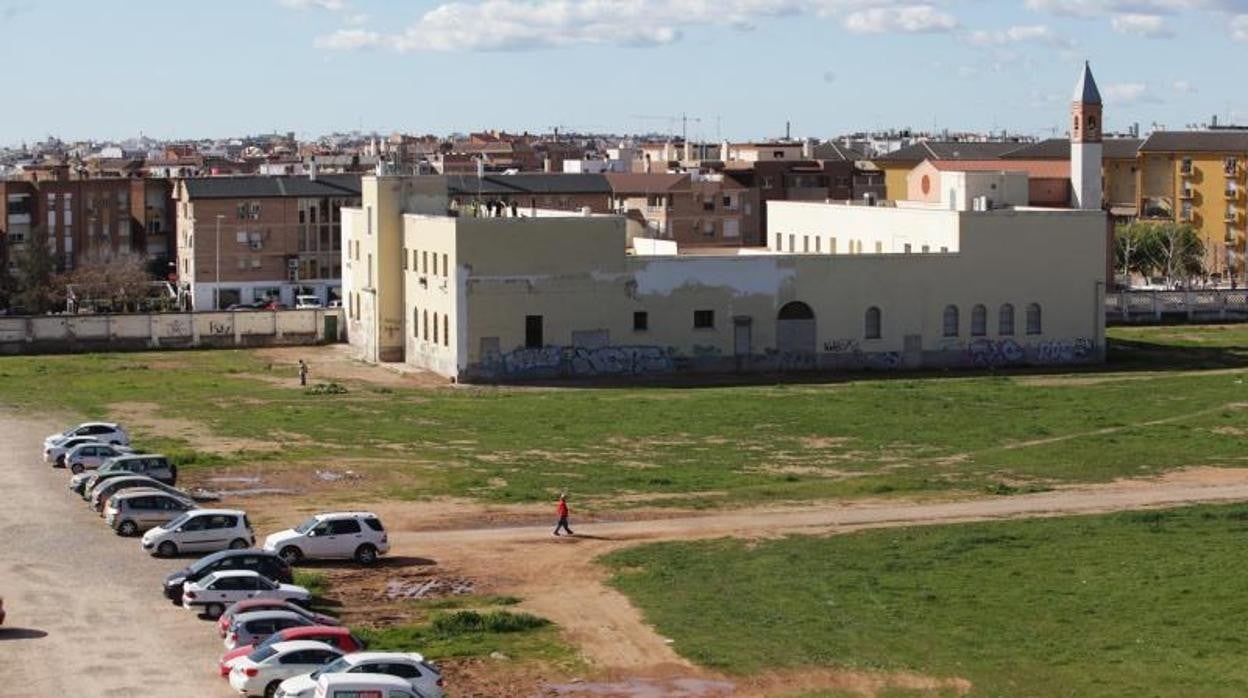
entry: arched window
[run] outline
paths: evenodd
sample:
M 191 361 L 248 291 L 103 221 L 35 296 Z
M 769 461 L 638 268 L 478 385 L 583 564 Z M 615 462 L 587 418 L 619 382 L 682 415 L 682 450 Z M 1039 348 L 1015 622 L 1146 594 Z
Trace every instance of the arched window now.
M 955 337 L 959 335 L 959 312 L 957 306 L 953 305 L 949 305 L 945 307 L 943 314 L 943 335 L 946 337 Z
M 971 336 L 981 337 L 987 335 L 987 323 L 986 308 L 983 304 L 978 304 L 973 307 L 971 322 Z
M 1029 335 L 1038 335 L 1042 333 L 1042 312 L 1039 304 L 1034 303 L 1027 305 L 1026 312 L 1026 333 Z
M 865 316 L 865 322 L 864 335 L 866 339 L 881 339 L 881 312 L 879 308 L 874 306 L 867 309 Z
M 1012 304 L 1006 303 L 1001 306 L 999 311 L 998 334 L 1004 336 L 1012 336 L 1014 333 L 1014 308 Z

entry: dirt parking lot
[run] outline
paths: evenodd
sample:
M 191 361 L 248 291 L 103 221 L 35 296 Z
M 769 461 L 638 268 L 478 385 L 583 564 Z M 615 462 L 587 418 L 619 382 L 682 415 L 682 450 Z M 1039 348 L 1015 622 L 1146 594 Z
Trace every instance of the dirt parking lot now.
M 0 694 L 40 696 L 148 696 L 157 694 L 213 697 L 234 695 L 212 670 L 223 648 L 213 626 L 163 599 L 159 588 L 164 575 L 187 562 L 154 559 L 145 554 L 134 539 L 119 538 L 65 488 L 68 474 L 43 464 L 39 450 L 44 436 L 62 427 L 57 424 L 19 419 L 11 413 L 0 413 L 0 492 L 4 493 L 0 514 L 0 529 L 5 533 L 0 549 L 0 594 L 5 600 L 7 618 L 0 630 Z

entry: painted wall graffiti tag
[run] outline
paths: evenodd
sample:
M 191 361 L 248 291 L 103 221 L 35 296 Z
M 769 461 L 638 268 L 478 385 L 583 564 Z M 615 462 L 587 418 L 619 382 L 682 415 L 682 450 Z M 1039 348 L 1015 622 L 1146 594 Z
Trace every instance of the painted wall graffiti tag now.
M 1050 364 L 1062 364 L 1086 361 L 1092 358 L 1094 354 L 1095 344 L 1090 338 L 1077 338 L 1072 340 L 1056 340 L 1041 342 L 1033 346 L 1032 350 L 1036 362 Z
M 671 372 L 674 367 L 672 356 L 666 349 L 655 346 L 608 346 L 595 348 L 552 346 L 537 348 L 523 348 L 505 353 L 491 353 L 484 357 L 484 366 L 489 373 L 518 378 L 531 377 L 550 377 L 566 375 L 585 376 L 637 375 L 638 374 Z
M 976 367 L 983 368 L 995 367 L 1021 363 L 1025 360 L 1025 353 L 1022 347 L 1013 339 L 992 340 L 988 339 L 976 339 L 967 345 L 966 351 L 970 364 Z
M 209 323 L 209 332 L 213 335 L 224 335 L 232 333 L 232 329 L 229 323 L 220 323 L 213 321 Z
M 859 345 L 856 339 L 837 339 L 823 343 L 824 351 L 828 353 L 855 353 L 859 351 Z
M 891 351 L 893 352 L 875 352 L 863 354 L 867 366 L 871 368 L 889 370 L 900 368 L 902 365 L 902 356 L 900 352 Z

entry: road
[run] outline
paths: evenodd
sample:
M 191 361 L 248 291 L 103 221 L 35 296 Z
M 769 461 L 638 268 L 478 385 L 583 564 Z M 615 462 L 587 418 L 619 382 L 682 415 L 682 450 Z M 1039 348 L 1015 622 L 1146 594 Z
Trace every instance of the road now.
M 178 695 L 210 698 L 235 695 L 214 671 L 223 648 L 212 624 L 172 605 L 159 594 L 160 582 L 167 573 L 187 562 L 152 559 L 143 552 L 136 540 L 118 537 L 65 486 L 69 474 L 43 465 L 39 452 L 43 437 L 59 428 L 54 424 L 22 419 L 10 412 L 0 414 L 0 531 L 5 532 L 0 547 L 0 590 L 8 616 L 0 631 L 0 694 L 37 696 L 119 696 Z

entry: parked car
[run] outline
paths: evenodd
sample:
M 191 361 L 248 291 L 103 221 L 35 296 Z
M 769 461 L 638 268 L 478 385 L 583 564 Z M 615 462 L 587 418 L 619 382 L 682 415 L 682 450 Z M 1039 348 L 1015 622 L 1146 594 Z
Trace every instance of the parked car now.
M 138 488 L 115 494 L 110 500 L 104 511 L 105 522 L 120 535 L 130 537 L 173 520 L 188 511 L 196 508 L 196 504 L 188 498 L 178 496 L 152 489 Z
M 332 309 L 342 308 L 342 303 L 341 299 L 332 299 L 327 303 L 326 307 Z
M 283 680 L 313 671 L 343 655 L 340 651 L 323 643 L 308 641 L 279 642 L 263 649 L 258 649 L 236 663 L 230 672 L 229 679 L 231 687 L 244 695 L 272 697 Z
M 295 299 L 295 309 L 319 309 L 323 307 L 321 300 L 316 295 L 298 295 Z
M 281 610 L 260 610 L 235 615 L 222 642 L 227 652 L 236 648 L 257 645 L 275 633 L 289 628 L 309 626 L 315 624 L 302 614 Z
M 218 620 L 218 628 L 219 634 L 223 639 L 234 616 L 250 612 L 266 610 L 279 610 L 288 611 L 300 614 L 312 621 L 312 625 L 321 626 L 339 626 L 339 621 L 335 618 L 325 614 L 315 612 L 302 606 L 278 599 L 269 599 L 259 598 L 240 601 L 228 607 Z M 267 574 L 272 580 L 277 578 Z M 178 594 L 180 598 L 180 584 Z M 281 560 L 275 556 L 274 559 Z
M 272 580 L 284 583 L 293 583 L 293 574 L 289 564 L 275 554 L 255 549 L 233 549 L 214 553 L 198 560 L 187 567 L 169 574 L 164 581 L 162 590 L 165 597 L 178 606 L 182 603 L 183 586 L 187 582 L 195 582 L 216 571 L 237 569 L 252 570 Z M 279 599 L 241 601 L 258 605 L 255 610 L 259 610 L 259 604 L 266 603 L 273 607 L 277 607 L 288 602 Z
M 271 534 L 265 539 L 263 549 L 276 552 L 292 564 L 304 559 L 354 559 L 362 564 L 373 564 L 379 555 L 387 553 L 389 549 L 387 534 L 379 518 L 374 514 L 367 512 L 334 512 L 315 515 L 294 528 Z
M 69 450 L 85 444 L 98 444 L 102 443 L 94 436 L 74 436 L 63 439 L 56 443 L 45 447 L 43 454 L 44 462 L 50 464 L 54 467 L 64 467 L 65 463 L 65 456 Z
M 118 493 L 127 491 L 137 487 L 156 490 L 187 499 L 193 499 L 187 492 L 142 475 L 127 475 L 109 478 L 99 482 L 88 492 L 87 497 L 92 509 L 98 512 L 103 516 L 103 510 L 107 505 L 110 498 Z
M 387 698 L 423 698 L 413 692 L 408 682 L 401 678 L 383 674 L 368 674 L 340 673 L 338 674 L 323 674 L 317 679 L 315 693 L 316 698 L 356 698 L 385 696 Z
M 86 470 L 95 470 L 108 460 L 115 457 L 134 453 L 133 449 L 127 446 L 104 444 L 95 441 L 81 444 L 68 450 L 62 460 L 62 465 L 67 466 L 74 475 L 79 474 Z
M 167 557 L 186 552 L 212 552 L 228 549 L 246 549 L 255 543 L 254 533 L 245 512 L 238 510 L 214 509 L 197 509 L 189 511 L 169 523 L 153 528 L 145 533 L 142 539 L 142 547 L 151 554 Z
M 130 439 L 126 431 L 119 424 L 108 422 L 85 422 L 57 434 L 52 434 L 44 439 L 44 450 L 68 438 L 78 436 L 85 436 L 94 437 L 97 441 L 117 445 L 129 445 Z
M 406 682 L 415 695 L 424 698 L 443 698 L 443 678 L 440 670 L 417 653 L 381 652 L 359 652 L 346 655 L 309 674 L 293 677 L 282 682 L 276 693 L 277 698 L 315 698 L 318 680 L 322 676 L 336 674 L 356 675 L 361 674 L 378 674 L 396 677 Z
M 183 607 L 189 610 L 201 610 L 206 617 L 217 619 L 226 607 L 243 599 L 260 597 L 279 598 L 299 603 L 309 603 L 312 595 L 304 587 L 276 582 L 250 570 L 221 570 L 210 574 L 195 582 L 185 582 L 183 589 Z
M 71 478 L 70 487 L 87 499 L 89 490 L 101 480 L 121 475 L 135 474 L 147 476 L 169 485 L 176 485 L 177 469 L 165 456 L 158 454 L 132 454 L 114 457 L 105 462 L 93 473 L 81 473 Z
M 232 650 L 223 655 L 220 661 L 219 669 L 222 676 L 227 677 L 232 666 L 240 659 L 257 649 L 280 642 L 303 640 L 322 642 L 338 649 L 344 653 L 358 652 L 365 649 L 365 642 L 352 634 L 348 628 L 337 626 L 307 626 L 289 628 L 276 633 L 254 647 L 246 646 Z

